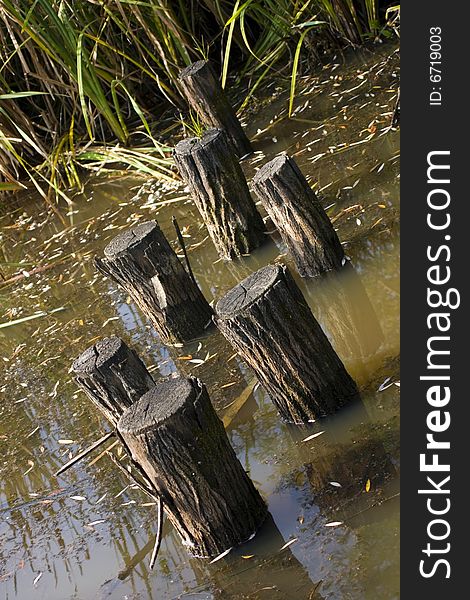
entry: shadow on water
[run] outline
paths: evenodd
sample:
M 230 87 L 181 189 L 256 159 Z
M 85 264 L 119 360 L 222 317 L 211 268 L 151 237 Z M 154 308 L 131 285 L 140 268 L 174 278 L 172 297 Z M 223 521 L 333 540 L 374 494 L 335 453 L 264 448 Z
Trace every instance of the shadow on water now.
M 68 210 L 68 227 L 46 212 L 39 198 L 22 198 L 9 213 L 0 214 L 0 257 L 2 273 L 17 280 L 0 289 L 0 324 L 55 309 L 61 310 L 0 330 L 0 449 L 2 454 L 0 496 L 0 588 L 5 599 L 126 598 L 192 599 L 389 600 L 398 598 L 398 495 L 399 311 L 398 260 L 399 136 L 388 127 L 396 89 L 394 48 L 381 48 L 381 54 L 360 56 L 350 65 L 329 64 L 319 74 L 300 77 L 294 119 L 286 119 L 287 88 L 280 85 L 273 98 L 265 98 L 247 124 L 258 152 L 242 165 L 249 179 L 264 161 L 285 150 L 294 155 L 330 216 L 351 261 L 341 273 L 313 281 L 296 278 L 306 298 L 342 360 L 361 388 L 362 411 L 345 411 L 307 431 L 293 429 L 280 422 L 274 406 L 245 365 L 217 331 L 185 346 L 164 346 L 129 298 L 95 271 L 91 261 L 118 232 L 144 220 L 156 218 L 175 249 L 180 252 L 170 218 L 175 215 L 182 230 L 195 276 L 208 300 L 214 301 L 249 273 L 270 262 L 282 261 L 295 270 L 278 236 L 273 231 L 270 243 L 239 262 L 227 263 L 220 261 L 185 190 L 179 185 L 128 178 L 96 178 Z M 191 557 L 167 523 L 155 570 L 147 568 L 155 534 L 155 506 L 102 456 L 94 465 L 91 458 L 56 479 L 52 474 L 72 456 L 106 432 L 108 428 L 73 381 L 69 370 L 72 360 L 99 337 L 118 334 L 138 351 L 156 379 L 177 371 L 202 378 L 239 458 L 269 505 L 270 517 L 256 537 L 214 564 Z M 39 266 L 46 268 L 31 276 L 28 271 Z

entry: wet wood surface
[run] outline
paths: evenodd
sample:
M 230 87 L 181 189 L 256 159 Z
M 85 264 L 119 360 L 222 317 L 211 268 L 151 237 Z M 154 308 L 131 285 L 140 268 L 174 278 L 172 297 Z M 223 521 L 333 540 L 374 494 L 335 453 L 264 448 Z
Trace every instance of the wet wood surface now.
M 158 225 L 156 221 L 148 221 L 120 234 L 109 243 L 104 250 L 105 258 L 95 258 L 95 264 L 100 271 L 120 285 L 133 299 L 152 324 L 164 342 L 183 342 L 202 336 L 211 324 L 212 310 L 199 288 L 183 266 Z
M 267 211 L 293 258 L 299 274 L 304 277 L 315 277 L 325 272 L 342 267 L 344 259 L 344 252 L 339 239 L 325 211 L 294 160 L 285 154 L 281 154 L 263 166 L 256 174 L 253 180 L 253 189 Z
M 192 197 L 202 217 L 220 257 L 229 260 L 251 252 L 266 241 L 264 223 L 250 194 L 246 180 L 225 132 L 219 129 L 211 129 L 201 138 L 188 138 L 178 143 L 174 152 L 174 160 L 183 179 L 189 188 Z
M 168 516 L 188 550 L 198 556 L 214 557 L 228 549 L 245 541 L 256 532 L 266 517 L 267 507 L 238 460 L 229 442 L 222 423 L 213 408 L 205 387 L 198 379 L 178 377 L 158 384 L 125 412 L 118 424 L 118 430 L 131 454 L 133 461 L 139 464 L 162 500 Z
M 190 106 L 200 117 L 205 124 L 212 127 L 225 129 L 236 153 L 240 158 L 253 152 L 251 144 L 242 127 L 226 95 L 209 63 L 201 60 L 190 65 L 182 71 L 179 76 L 180 85 Z
M 357 387 L 311 312 L 300 290 L 285 266 L 268 265 L 253 274 L 229 291 L 216 305 L 216 323 L 222 333 L 254 371 L 284 419 L 289 422 L 305 423 L 333 413 L 358 396 Z

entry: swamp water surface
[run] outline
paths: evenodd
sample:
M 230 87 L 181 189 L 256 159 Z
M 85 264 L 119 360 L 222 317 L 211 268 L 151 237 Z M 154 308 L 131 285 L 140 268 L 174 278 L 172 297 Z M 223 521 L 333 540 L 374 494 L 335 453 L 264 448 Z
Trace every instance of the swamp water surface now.
M 181 184 L 97 176 L 71 207 L 65 223 L 48 213 L 39 199 L 21 197 L 0 216 L 3 276 L 20 278 L 0 289 L 0 324 L 40 313 L 39 317 L 0 329 L 0 476 L 0 598 L 89 599 L 101 598 L 184 599 L 388 600 L 399 598 L 399 465 L 398 461 L 399 351 L 399 133 L 389 128 L 398 82 L 398 56 L 392 47 L 362 53 L 344 65 L 342 59 L 328 65 L 316 75 L 298 78 L 297 109 L 292 120 L 286 119 L 287 84 L 268 85 L 269 100 L 259 102 L 246 121 L 257 152 L 242 164 L 248 177 L 267 160 L 283 150 L 294 156 L 330 215 L 353 265 L 338 277 L 315 281 L 297 280 L 312 309 L 348 369 L 361 387 L 363 407 L 337 414 L 330 422 L 317 422 L 308 430 L 295 430 L 281 422 L 269 398 L 255 382 L 252 374 L 217 332 L 183 347 L 165 347 L 127 296 L 95 271 L 91 260 L 121 229 L 155 217 L 179 253 L 171 218 L 175 214 L 183 231 L 193 271 L 208 300 L 216 300 L 239 280 L 268 262 L 282 260 L 295 270 L 278 239 L 240 262 L 221 263 L 190 200 Z M 191 557 L 167 522 L 155 570 L 148 569 L 155 533 L 156 507 L 116 469 L 108 457 L 97 452 L 57 478 L 52 474 L 71 457 L 109 429 L 74 382 L 69 371 L 72 360 L 98 338 L 118 334 L 138 351 L 156 378 L 178 371 L 203 379 L 238 456 L 268 504 L 271 516 L 255 538 L 215 563 Z M 49 265 L 38 274 L 29 274 L 35 267 Z

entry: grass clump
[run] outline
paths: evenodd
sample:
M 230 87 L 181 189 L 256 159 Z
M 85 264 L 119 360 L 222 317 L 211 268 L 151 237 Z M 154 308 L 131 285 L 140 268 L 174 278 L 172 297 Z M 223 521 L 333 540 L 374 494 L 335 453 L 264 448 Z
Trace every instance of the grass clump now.
M 98 169 L 118 165 L 158 177 L 171 177 L 170 149 L 163 141 L 179 122 L 171 116 L 187 110 L 178 90 L 177 76 L 180 69 L 201 57 L 219 61 L 222 86 L 235 71 L 238 79 L 249 77 L 251 84 L 246 102 L 264 79 L 281 65 L 288 65 L 291 78 L 291 110 L 295 92 L 295 79 L 305 40 L 313 33 L 330 42 L 356 45 L 380 32 L 378 0 L 240 0 L 234 3 L 227 0 L 206 0 L 196 3 L 176 0 L 0 0 L 0 191 L 20 189 L 32 184 L 48 202 L 59 197 L 68 198 L 67 190 L 81 187 L 83 167 Z M 189 130 L 198 131 L 202 128 L 194 116 L 187 121 Z

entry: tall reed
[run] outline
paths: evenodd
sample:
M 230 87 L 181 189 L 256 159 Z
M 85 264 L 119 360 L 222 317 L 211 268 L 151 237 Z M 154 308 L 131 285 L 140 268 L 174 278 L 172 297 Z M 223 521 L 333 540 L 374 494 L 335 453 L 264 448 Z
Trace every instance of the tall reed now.
M 207 56 L 219 62 L 223 86 L 236 72 L 238 80 L 249 75 L 251 83 L 248 98 L 264 79 L 282 66 L 288 65 L 292 77 L 291 104 L 295 93 L 295 79 L 305 38 L 315 29 L 318 34 L 341 43 L 358 44 L 368 35 L 376 35 L 378 31 L 378 0 L 200 0 L 28 0 L 0 0 L 0 190 L 21 188 L 28 181 L 49 201 L 53 196 L 67 198 L 66 190 L 80 186 L 82 166 L 117 164 L 156 176 L 170 177 L 169 147 L 161 140 L 170 123 L 163 118 L 186 108 L 178 90 L 177 73 L 192 61 Z

